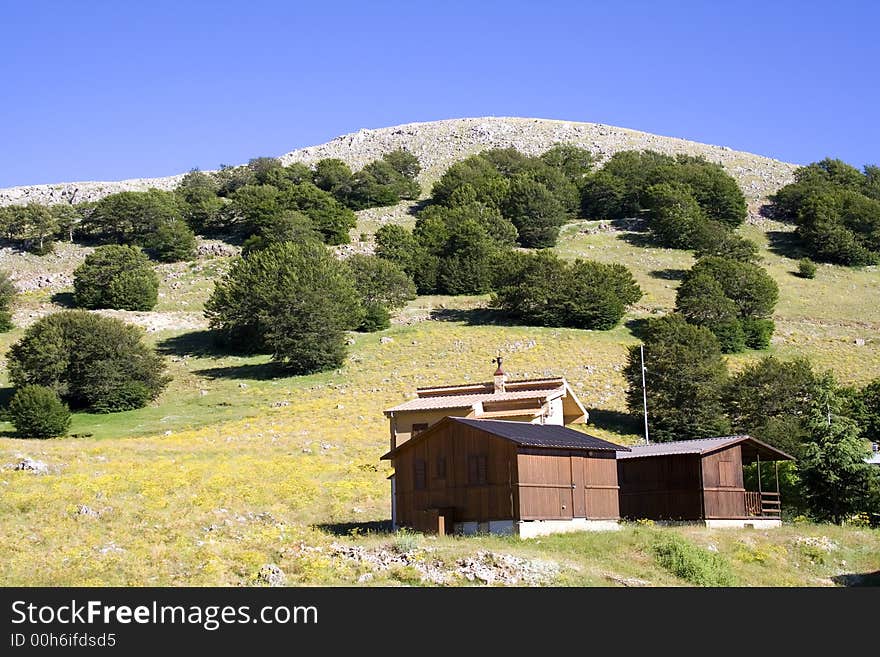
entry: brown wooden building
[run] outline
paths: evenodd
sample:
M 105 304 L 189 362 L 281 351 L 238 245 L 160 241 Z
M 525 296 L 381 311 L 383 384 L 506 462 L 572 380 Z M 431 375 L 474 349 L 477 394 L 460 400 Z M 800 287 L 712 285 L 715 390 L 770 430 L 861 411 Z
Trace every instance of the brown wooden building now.
M 759 466 L 756 491 L 747 491 L 744 485 L 743 464 L 775 462 L 794 459 L 789 455 L 752 437 L 743 435 L 717 438 L 662 443 L 632 447 L 629 452 L 621 453 L 617 462 L 621 516 L 627 518 L 678 521 L 703 521 L 709 526 L 774 526 L 780 524 L 781 508 L 778 480 L 778 467 L 774 467 L 775 477 L 772 481 L 762 480 Z
M 564 377 L 556 377 L 537 379 L 509 380 L 500 365 L 501 356 L 495 361 L 499 363 L 492 382 L 469 383 L 417 388 L 415 398 L 386 409 L 384 413 L 389 420 L 391 450 L 447 416 L 512 420 L 541 424 L 569 425 L 588 422 L 588 413 Z
M 619 516 L 616 454 L 626 448 L 562 426 L 533 424 L 525 422 L 446 417 L 381 457 L 391 460 L 395 471 L 392 488 L 392 512 L 394 524 L 428 532 L 471 534 L 479 532 L 512 533 L 526 538 L 558 531 L 615 528 Z

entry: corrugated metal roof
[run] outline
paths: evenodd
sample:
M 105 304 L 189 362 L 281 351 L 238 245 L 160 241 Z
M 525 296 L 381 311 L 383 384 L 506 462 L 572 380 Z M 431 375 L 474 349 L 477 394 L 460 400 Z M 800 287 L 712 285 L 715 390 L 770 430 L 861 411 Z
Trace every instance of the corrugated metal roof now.
M 701 454 L 752 438 L 746 435 L 730 436 L 659 443 L 645 445 L 633 446 L 628 454 L 621 454 L 620 458 L 637 458 L 647 456 L 655 456 L 681 454 Z
M 442 392 L 443 390 L 472 389 L 474 393 L 478 393 L 481 389 L 490 392 L 494 390 L 494 382 L 490 381 L 488 382 L 467 383 L 436 386 L 427 386 L 417 388 L 417 394 Z M 538 389 L 545 389 L 549 385 L 562 386 L 566 383 L 564 377 L 551 377 L 547 378 L 525 379 L 506 381 L 505 385 L 515 387 L 528 387 Z
M 455 422 L 461 423 L 506 439 L 521 446 L 553 448 L 615 451 L 628 451 L 628 448 L 558 425 L 542 425 L 513 421 L 472 419 L 466 418 L 449 418 Z
M 544 399 L 564 392 L 564 388 L 559 388 L 548 390 L 527 390 L 499 393 L 488 393 L 465 395 L 438 396 L 412 399 L 384 411 L 385 413 L 403 411 L 442 409 L 453 408 L 469 408 L 478 403 L 531 399 Z

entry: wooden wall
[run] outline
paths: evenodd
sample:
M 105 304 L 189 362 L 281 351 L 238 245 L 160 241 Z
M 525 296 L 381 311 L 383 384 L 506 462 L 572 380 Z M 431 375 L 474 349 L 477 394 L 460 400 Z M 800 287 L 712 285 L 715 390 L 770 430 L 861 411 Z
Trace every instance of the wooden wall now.
M 448 530 L 452 522 L 485 522 L 491 520 L 569 519 L 576 517 L 595 519 L 619 519 L 617 472 L 615 453 L 599 451 L 588 453 L 580 451 L 518 448 L 514 443 L 465 425 L 451 422 L 400 452 L 393 460 L 398 524 L 429 531 L 442 516 Z M 423 481 L 424 489 L 416 488 Z
M 705 518 L 739 518 L 746 517 L 741 446 L 737 444 L 710 454 L 703 455 L 702 464 Z
M 620 512 L 623 517 L 634 519 L 642 518 L 668 520 L 696 520 L 702 518 L 702 506 L 700 482 L 700 455 L 679 454 L 631 459 L 619 459 L 617 463 L 620 492 Z
M 619 517 L 617 471 L 614 453 L 522 448 L 518 458 L 520 513 L 521 520 L 544 519 L 570 519 L 574 517 L 594 519 L 615 519 Z
M 397 518 L 400 525 L 415 527 L 422 524 L 423 511 L 427 509 L 450 509 L 455 522 L 461 522 L 515 519 L 518 506 L 516 487 L 512 485 L 516 480 L 516 446 L 508 441 L 461 424 L 451 422 L 398 454 L 393 460 L 395 474 L 397 501 Z M 473 464 L 471 457 L 485 457 L 485 484 L 469 483 L 469 463 Z M 418 491 L 414 485 L 418 460 L 425 463 L 425 488 Z M 445 460 L 445 477 L 440 470 L 441 459 Z

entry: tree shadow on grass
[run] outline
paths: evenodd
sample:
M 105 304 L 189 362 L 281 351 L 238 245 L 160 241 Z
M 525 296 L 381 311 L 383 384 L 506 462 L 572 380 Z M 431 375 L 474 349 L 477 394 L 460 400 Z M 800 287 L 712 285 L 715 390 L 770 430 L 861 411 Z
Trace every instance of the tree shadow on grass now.
M 624 323 L 625 327 L 630 331 L 633 336 L 642 341 L 645 341 L 649 319 L 644 317 L 629 319 Z
M 412 216 L 418 216 L 419 211 L 420 212 L 431 204 L 431 199 L 423 199 L 413 203 L 407 210 L 407 213 Z
M 185 333 L 164 339 L 157 343 L 157 350 L 164 355 L 176 356 L 221 357 L 237 354 L 223 347 L 218 340 L 215 332 L 211 330 L 199 330 Z
M 830 579 L 840 586 L 851 587 L 873 587 L 880 586 L 880 571 L 865 573 L 849 573 L 832 576 Z
M 630 232 L 621 232 L 619 238 L 631 245 L 641 248 L 659 247 L 659 246 L 654 239 L 653 236 L 648 233 Z
M 236 365 L 201 369 L 192 371 L 195 374 L 210 379 L 234 379 L 257 380 L 267 380 L 291 377 L 291 373 L 275 363 L 263 363 Z
M 523 322 L 518 322 L 505 313 L 497 309 L 485 308 L 459 309 L 438 308 L 431 311 L 431 319 L 436 321 L 457 322 L 463 323 L 469 326 L 490 325 L 512 326 L 523 325 Z
M 673 268 L 668 268 L 664 269 L 654 270 L 650 272 L 650 275 L 658 279 L 674 281 L 681 281 L 687 272 L 685 269 Z
M 73 309 L 77 307 L 75 301 L 74 294 L 71 292 L 56 292 L 50 297 L 50 301 L 55 304 L 69 309 Z
M 638 434 L 644 429 L 639 418 L 630 414 L 617 411 L 595 408 L 597 409 L 588 409 L 589 417 L 589 421 L 585 428 L 589 434 L 589 427 L 593 426 L 620 434 Z
M 323 523 L 313 525 L 313 528 L 329 533 L 336 536 L 348 536 L 362 534 L 389 534 L 393 532 L 392 521 L 388 519 L 379 521 L 350 522 L 344 523 Z
M 767 233 L 769 250 L 774 254 L 794 259 L 799 259 L 809 255 L 806 251 L 795 233 L 791 231 L 768 231 Z

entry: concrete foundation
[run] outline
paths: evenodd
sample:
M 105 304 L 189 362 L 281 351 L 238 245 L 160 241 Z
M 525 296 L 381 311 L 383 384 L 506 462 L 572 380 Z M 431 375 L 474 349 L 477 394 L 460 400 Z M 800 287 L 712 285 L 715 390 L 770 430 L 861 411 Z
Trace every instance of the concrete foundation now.
M 705 526 L 709 528 L 743 528 L 766 529 L 781 527 L 781 520 L 777 518 L 750 518 L 748 519 L 709 519 L 705 520 Z
M 619 529 L 618 520 L 592 520 L 581 518 L 576 518 L 569 520 L 545 520 L 523 521 L 499 520 L 479 523 L 475 522 L 463 522 L 455 524 L 455 533 L 461 535 L 489 534 L 506 535 L 516 535 L 522 538 L 532 538 L 557 533 L 563 533 L 581 531 L 614 531 Z

